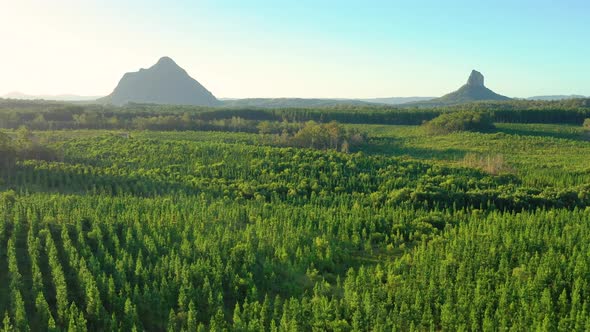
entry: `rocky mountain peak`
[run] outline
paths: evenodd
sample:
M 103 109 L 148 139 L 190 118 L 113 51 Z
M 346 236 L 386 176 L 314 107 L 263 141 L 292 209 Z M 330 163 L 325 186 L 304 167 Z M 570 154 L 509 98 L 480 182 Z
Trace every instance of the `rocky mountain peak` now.
M 178 67 L 178 66 L 174 61 L 174 60 L 169 57 L 165 56 L 162 56 L 155 65 L 156 66 L 173 66 Z
M 115 89 L 109 96 L 99 99 L 100 102 L 109 103 L 116 105 L 123 105 L 127 103 L 143 103 L 166 104 L 182 105 L 215 106 L 220 103 L 210 92 L 178 65 L 170 57 L 164 56 L 158 60 L 158 62 L 149 68 L 124 74 Z
M 479 72 L 475 70 L 472 70 L 467 82 L 467 85 L 474 86 L 479 86 L 483 87 L 484 85 L 484 76 Z

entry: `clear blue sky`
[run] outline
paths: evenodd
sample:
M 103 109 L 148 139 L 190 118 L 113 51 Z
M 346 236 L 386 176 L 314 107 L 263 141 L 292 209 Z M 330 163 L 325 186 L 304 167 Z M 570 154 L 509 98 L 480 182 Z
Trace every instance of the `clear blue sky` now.
M 30 93 L 100 95 L 109 94 L 124 72 L 151 66 L 164 54 L 171 57 L 218 97 L 344 97 L 438 96 L 455 89 L 465 82 L 471 69 L 477 69 L 486 76 L 486 85 L 499 93 L 514 97 L 549 94 L 590 94 L 590 0 L 436 1 L 324 1 L 318 0 L 256 1 L 102 0 L 1 0 L 0 21 L 0 39 L 3 45 L 0 60 L 0 95 L 15 90 Z

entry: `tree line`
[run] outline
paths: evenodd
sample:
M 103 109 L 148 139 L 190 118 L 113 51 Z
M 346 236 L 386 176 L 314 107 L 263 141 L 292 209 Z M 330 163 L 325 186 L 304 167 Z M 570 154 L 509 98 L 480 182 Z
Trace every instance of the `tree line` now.
M 256 132 L 256 127 L 261 121 L 282 122 L 303 122 L 312 121 L 323 123 L 334 121 L 342 123 L 419 125 L 444 113 L 466 110 L 489 113 L 494 122 L 527 123 L 563 123 L 581 125 L 585 119 L 590 117 L 590 103 L 585 99 L 562 101 L 529 101 L 483 102 L 444 107 L 422 108 L 380 106 L 340 106 L 305 109 L 288 108 L 284 109 L 214 108 L 184 106 L 150 105 L 132 104 L 122 107 L 102 105 L 83 105 L 61 104 L 55 102 L 0 100 L 0 128 L 17 128 L 23 125 L 36 130 L 80 129 L 199 130 L 218 130 Z

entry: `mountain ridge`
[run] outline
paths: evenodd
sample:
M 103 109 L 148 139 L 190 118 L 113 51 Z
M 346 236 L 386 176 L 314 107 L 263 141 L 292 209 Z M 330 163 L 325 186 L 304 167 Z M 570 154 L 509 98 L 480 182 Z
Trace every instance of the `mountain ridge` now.
M 56 95 L 48 94 L 43 94 L 37 95 L 29 94 L 18 91 L 13 91 L 0 96 L 0 97 L 9 99 L 32 100 L 45 100 L 68 101 L 91 101 L 95 100 L 101 96 L 84 96 L 72 94 L 54 94 Z
M 547 101 L 557 100 L 578 99 L 582 99 L 587 98 L 589 97 L 582 95 L 572 94 L 570 95 L 546 95 L 534 96 L 526 98 L 528 100 L 536 100 Z

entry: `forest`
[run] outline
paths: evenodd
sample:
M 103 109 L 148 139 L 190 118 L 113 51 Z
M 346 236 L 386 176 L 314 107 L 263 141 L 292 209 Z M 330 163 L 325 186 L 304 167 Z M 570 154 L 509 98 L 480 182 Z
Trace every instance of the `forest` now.
M 590 128 L 590 104 L 585 100 L 553 102 L 518 101 L 474 104 L 461 107 L 414 109 L 362 106 L 306 109 L 214 109 L 176 106 L 130 105 L 123 107 L 64 104 L 54 102 L 1 100 L 0 107 L 0 330 L 5 331 L 510 331 L 590 331 Z
M 0 128 L 15 129 L 24 126 L 32 130 L 95 129 L 154 130 L 188 130 L 258 132 L 257 126 L 263 121 L 296 124 L 311 121 L 325 123 L 336 121 L 340 123 L 364 124 L 419 125 L 435 118 L 444 113 L 460 111 L 475 111 L 489 114 L 493 122 L 506 123 L 536 123 L 582 125 L 586 119 L 590 117 L 590 99 L 579 99 L 555 101 L 542 101 L 514 100 L 502 102 L 476 102 L 452 106 L 428 108 L 393 106 L 340 105 L 331 107 L 267 109 L 222 107 L 218 108 L 191 106 L 177 106 L 146 104 L 130 104 L 119 107 L 104 105 L 82 104 L 71 104 L 38 100 L 29 101 L 8 99 L 0 99 Z

